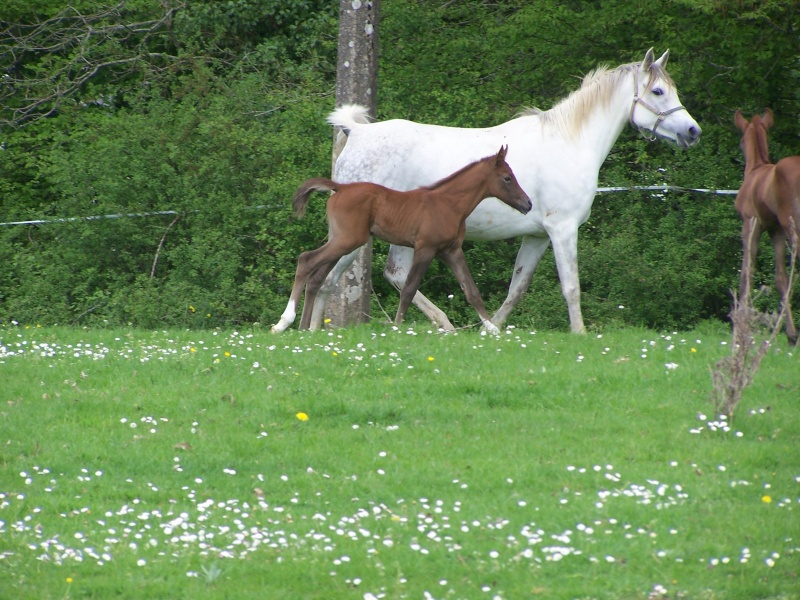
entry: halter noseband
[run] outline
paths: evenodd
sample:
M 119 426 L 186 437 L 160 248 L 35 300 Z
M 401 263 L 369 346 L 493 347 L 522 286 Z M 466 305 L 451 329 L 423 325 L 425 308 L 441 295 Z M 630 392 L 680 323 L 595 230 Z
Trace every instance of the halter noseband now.
M 629 116 L 629 120 L 632 125 L 637 128 L 646 140 L 653 141 L 657 139 L 656 132 L 659 125 L 672 113 L 682 110 L 686 110 L 684 106 L 680 105 L 664 111 L 660 111 L 648 103 L 643 99 L 639 97 L 638 90 L 638 70 L 634 76 L 634 93 Z M 653 137 L 649 137 L 646 132 L 649 130 L 637 125 L 633 119 L 634 111 L 637 103 L 642 105 L 645 108 L 657 116 L 656 123 L 650 132 Z

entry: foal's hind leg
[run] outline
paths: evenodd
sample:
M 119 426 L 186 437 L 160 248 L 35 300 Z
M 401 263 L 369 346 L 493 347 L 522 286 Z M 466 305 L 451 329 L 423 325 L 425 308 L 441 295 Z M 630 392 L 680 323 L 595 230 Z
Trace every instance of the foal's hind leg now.
M 742 303 L 750 301 L 753 273 L 753 269 L 755 264 L 758 248 L 759 240 L 763 231 L 762 226 L 756 217 L 751 217 L 743 219 L 742 231 L 743 259 L 740 277 L 739 302 Z
M 286 307 L 278 322 L 272 328 L 272 333 L 278 333 L 283 331 L 289 327 L 294 321 L 296 317 L 296 310 L 301 294 L 311 270 L 309 262 L 315 253 L 319 252 L 319 248 L 318 250 L 302 253 L 298 259 L 298 264 L 294 282 L 290 297 Z
M 336 256 L 318 267 L 311 275 L 307 283 L 304 304 L 299 329 L 310 329 L 315 302 L 318 292 L 340 256 Z
M 294 283 L 287 306 L 278 323 L 272 327 L 272 331 L 276 333 L 283 331 L 292 324 L 296 317 L 296 310 L 302 291 L 310 277 L 314 285 L 314 290 L 308 289 L 306 293 L 306 300 L 301 321 L 301 327 L 307 327 L 310 319 L 310 312 L 309 308 L 320 284 L 334 263 L 344 252 L 337 249 L 337 247 L 329 242 L 318 249 L 302 253 L 298 259 L 298 265 Z
M 775 258 L 775 279 L 776 287 L 781 299 L 781 307 L 785 313 L 786 325 L 786 334 L 790 345 L 796 345 L 798 337 L 797 331 L 793 320 L 791 306 L 791 294 L 792 290 L 789 287 L 789 279 L 786 268 L 786 236 L 781 229 L 771 235 Z
M 475 308 L 481 318 L 484 329 L 491 333 L 498 334 L 499 330 L 491 321 L 483 303 L 482 298 L 468 268 L 465 256 L 461 247 L 441 253 L 440 257 L 447 266 L 452 270 L 459 282 L 468 302 Z

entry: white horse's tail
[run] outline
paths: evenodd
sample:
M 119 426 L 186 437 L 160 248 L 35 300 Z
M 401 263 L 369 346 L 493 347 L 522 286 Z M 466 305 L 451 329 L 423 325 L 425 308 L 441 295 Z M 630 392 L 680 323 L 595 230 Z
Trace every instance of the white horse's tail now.
M 357 104 L 347 104 L 335 109 L 327 118 L 328 123 L 335 127 L 343 128 L 344 134 L 349 135 L 350 130 L 357 125 L 366 124 L 370 123 L 370 120 L 368 108 Z

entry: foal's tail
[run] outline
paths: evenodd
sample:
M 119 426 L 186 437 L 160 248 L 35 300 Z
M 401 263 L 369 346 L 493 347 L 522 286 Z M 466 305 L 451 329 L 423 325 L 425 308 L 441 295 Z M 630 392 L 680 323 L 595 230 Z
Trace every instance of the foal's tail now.
M 295 194 L 292 203 L 294 215 L 299 218 L 304 215 L 310 194 L 316 191 L 337 191 L 339 184 L 327 178 L 314 178 L 306 181 L 299 187 Z

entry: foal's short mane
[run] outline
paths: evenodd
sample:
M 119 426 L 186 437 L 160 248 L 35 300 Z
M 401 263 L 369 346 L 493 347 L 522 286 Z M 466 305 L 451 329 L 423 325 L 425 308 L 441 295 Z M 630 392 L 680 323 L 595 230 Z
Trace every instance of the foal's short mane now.
M 611 99 L 620 81 L 641 67 L 641 63 L 627 63 L 612 69 L 606 65 L 601 65 L 586 74 L 582 81 L 581 86 L 549 110 L 543 111 L 534 107 L 525 109 L 516 115 L 516 117 L 537 116 L 545 123 L 556 125 L 565 135 L 574 136 L 589 117 L 594 106 L 607 104 Z M 649 77 L 645 90 L 648 91 L 660 76 L 669 86 L 675 86 L 667 71 L 654 61 L 649 68 Z
M 465 166 L 454 173 L 428 186 L 423 186 L 422 189 L 430 190 L 434 190 L 440 187 L 466 172 L 466 171 L 471 169 L 480 163 L 487 162 L 496 158 L 496 155 L 491 155 L 475 161 Z

